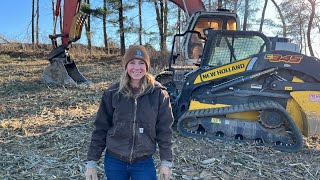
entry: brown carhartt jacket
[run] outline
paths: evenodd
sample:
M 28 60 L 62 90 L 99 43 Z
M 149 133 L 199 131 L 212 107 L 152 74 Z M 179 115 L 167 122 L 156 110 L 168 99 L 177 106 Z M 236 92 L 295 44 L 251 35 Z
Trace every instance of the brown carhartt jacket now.
M 158 144 L 161 160 L 172 161 L 172 130 L 173 116 L 169 96 L 164 87 L 161 86 L 157 81 L 153 90 L 149 90 L 142 95 L 136 98 L 123 96 L 123 94 L 118 92 L 119 83 L 113 85 L 104 92 L 97 115 L 95 122 L 95 128 L 92 134 L 91 143 L 87 155 L 87 161 L 93 160 L 95 161 L 99 160 L 104 149 L 107 148 L 107 151 L 120 159 L 131 163 L 144 158 L 152 156 L 156 150 L 157 143 Z

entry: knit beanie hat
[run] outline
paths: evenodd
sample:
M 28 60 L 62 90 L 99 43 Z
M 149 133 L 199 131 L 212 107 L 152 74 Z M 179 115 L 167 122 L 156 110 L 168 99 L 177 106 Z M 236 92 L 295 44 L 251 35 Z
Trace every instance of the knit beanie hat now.
M 149 70 L 150 64 L 150 59 L 148 54 L 144 46 L 140 45 L 133 45 L 129 47 L 125 53 L 125 54 L 123 58 L 123 63 L 125 70 L 129 61 L 130 61 L 134 59 L 138 59 L 143 60 L 146 64 L 147 71 Z

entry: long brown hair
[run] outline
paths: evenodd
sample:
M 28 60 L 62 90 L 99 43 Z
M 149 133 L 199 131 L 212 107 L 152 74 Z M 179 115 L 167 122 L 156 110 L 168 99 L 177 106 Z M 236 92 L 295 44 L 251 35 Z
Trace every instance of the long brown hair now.
M 146 91 L 151 90 L 154 88 L 154 84 L 155 80 L 154 76 L 147 72 L 141 79 L 140 82 L 140 89 L 138 93 L 136 94 L 133 93 L 132 88 L 130 84 L 131 77 L 128 74 L 127 69 L 125 69 L 125 70 L 121 75 L 120 80 L 118 93 L 123 93 L 125 96 L 130 97 L 137 97 L 141 95 L 146 92 Z

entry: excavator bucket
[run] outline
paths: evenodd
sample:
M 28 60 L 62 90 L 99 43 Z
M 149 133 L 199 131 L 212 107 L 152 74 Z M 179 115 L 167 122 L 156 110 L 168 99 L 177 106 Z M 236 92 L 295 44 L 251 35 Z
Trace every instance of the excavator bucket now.
M 46 83 L 52 84 L 65 85 L 74 85 L 72 86 L 83 84 L 92 84 L 92 82 L 87 80 L 80 72 L 77 67 L 74 61 L 70 60 L 70 57 L 66 50 L 67 50 L 66 46 L 62 45 L 57 48 L 52 50 L 50 54 L 49 55 L 49 59 L 50 63 L 44 70 L 42 75 Z
M 50 63 L 44 70 L 42 75 L 46 83 L 64 85 L 71 85 L 73 86 L 81 84 L 91 84 L 92 82 L 88 81 L 80 72 L 77 67 L 75 63 L 70 57 L 68 53 L 68 45 L 79 40 L 81 36 L 82 28 L 88 15 L 88 14 L 79 11 L 80 0 L 70 0 L 65 2 L 64 6 L 65 12 L 64 17 L 62 34 L 56 34 L 54 29 L 53 35 L 49 35 L 52 41 L 53 49 L 50 53 L 48 58 Z M 57 4 L 56 12 L 55 25 L 56 23 L 57 17 L 59 14 L 60 4 L 60 0 Z M 57 42 L 56 38 L 62 37 L 62 45 L 57 46 Z

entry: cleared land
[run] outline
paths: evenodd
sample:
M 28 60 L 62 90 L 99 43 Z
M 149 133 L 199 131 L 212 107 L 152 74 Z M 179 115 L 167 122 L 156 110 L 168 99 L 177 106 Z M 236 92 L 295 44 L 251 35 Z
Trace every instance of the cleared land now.
M 89 86 L 67 87 L 48 85 L 42 81 L 41 73 L 48 63 L 43 53 L 35 57 L 33 53 L 24 53 L 19 54 L 5 53 L 0 54 L 0 173 L 1 179 L 84 179 L 82 162 L 84 161 L 95 116 L 103 90 L 118 78 L 121 71 L 121 58 L 116 56 L 112 57 L 76 60 L 78 67 L 87 78 L 95 83 Z M 173 179 L 313 179 L 320 179 L 320 142 L 319 137 L 305 139 L 305 146 L 301 152 L 295 153 L 287 153 L 276 151 L 266 147 L 260 147 L 250 144 L 225 143 L 217 141 L 199 140 L 182 137 L 175 131 L 174 141 L 175 166 L 173 170 Z M 102 178 L 103 166 L 100 162 L 99 171 Z M 156 163 L 159 163 L 158 155 L 155 155 Z

